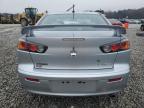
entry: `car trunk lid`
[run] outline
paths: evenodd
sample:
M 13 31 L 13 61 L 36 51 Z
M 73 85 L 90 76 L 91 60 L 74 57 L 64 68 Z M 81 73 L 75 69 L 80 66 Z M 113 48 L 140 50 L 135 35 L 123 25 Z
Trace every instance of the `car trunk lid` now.
M 115 32 L 111 29 L 103 29 L 87 31 L 80 31 L 82 30 L 74 31 L 58 31 L 54 30 L 50 31 L 45 29 L 41 29 L 37 30 L 33 30 L 33 35 L 35 36 L 27 37 L 28 41 L 48 46 L 48 50 L 44 53 L 34 53 L 30 52 L 35 68 L 48 69 L 108 69 L 113 68 L 114 63 L 117 55 L 117 52 L 108 54 L 104 53 L 100 50 L 100 46 L 106 44 L 120 41 L 120 37 L 118 36 L 114 36 Z

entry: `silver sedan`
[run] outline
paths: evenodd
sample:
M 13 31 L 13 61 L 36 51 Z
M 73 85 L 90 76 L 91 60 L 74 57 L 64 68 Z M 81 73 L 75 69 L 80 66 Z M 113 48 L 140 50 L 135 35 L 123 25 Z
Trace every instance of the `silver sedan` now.
M 18 48 L 17 52 L 18 58 L 18 71 L 21 82 L 24 88 L 30 92 L 40 94 L 48 95 L 71 96 L 83 96 L 96 95 L 109 94 L 118 92 L 122 90 L 126 87 L 129 74 L 130 70 L 129 65 L 130 47 L 129 42 L 126 36 L 126 32 L 124 28 L 117 26 L 112 26 L 105 16 L 100 13 L 94 13 L 67 13 L 49 14 L 44 16 L 35 26 L 23 28 L 21 36 L 18 43 Z

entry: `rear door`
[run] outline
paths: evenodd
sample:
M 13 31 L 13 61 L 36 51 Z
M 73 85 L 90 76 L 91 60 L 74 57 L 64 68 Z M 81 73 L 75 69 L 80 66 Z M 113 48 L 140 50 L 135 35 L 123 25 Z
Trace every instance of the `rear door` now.
M 108 30 L 88 31 L 56 31 L 38 30 L 34 30 L 34 37 L 28 37 L 27 40 L 32 42 L 37 43 L 48 46 L 48 50 L 44 53 L 41 54 L 37 53 L 30 53 L 34 64 L 35 68 L 50 69 L 106 69 L 113 68 L 117 53 L 112 53 L 108 54 L 104 53 L 100 50 L 100 46 L 105 45 L 103 44 L 111 43 L 116 41 L 120 41 L 120 37 L 114 37 L 114 31 L 112 30 Z

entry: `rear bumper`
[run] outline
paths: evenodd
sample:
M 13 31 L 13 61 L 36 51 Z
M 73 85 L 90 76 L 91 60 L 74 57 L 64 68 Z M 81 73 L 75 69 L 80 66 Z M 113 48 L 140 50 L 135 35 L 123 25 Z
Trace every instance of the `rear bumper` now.
M 34 69 L 32 65 L 20 65 L 19 64 L 18 69 L 20 80 L 24 88 L 30 92 L 39 94 L 48 95 L 68 96 L 83 96 L 98 95 L 109 94 L 121 91 L 122 90 L 127 86 L 127 82 L 129 74 L 129 65 L 115 65 L 115 68 L 113 69 L 93 70 L 44 70 Z M 25 80 L 26 77 L 34 78 L 39 80 L 39 82 L 33 82 Z M 118 77 L 122 77 L 122 80 L 115 82 L 113 82 L 109 83 L 108 80 L 111 79 L 116 78 L 120 78 Z M 80 81 L 85 82 L 85 84 L 78 84 L 76 83 Z M 68 81 L 70 83 L 62 83 Z
M 121 91 L 123 90 L 117 90 L 113 91 L 115 90 L 111 91 L 104 92 L 98 93 L 99 92 L 91 93 L 87 92 L 89 93 L 61 93 L 47 92 L 40 91 L 30 90 L 28 89 L 27 91 L 32 93 L 44 95 L 58 96 L 73 96 L 71 97 L 80 96 L 91 96 L 104 95 L 116 93 Z

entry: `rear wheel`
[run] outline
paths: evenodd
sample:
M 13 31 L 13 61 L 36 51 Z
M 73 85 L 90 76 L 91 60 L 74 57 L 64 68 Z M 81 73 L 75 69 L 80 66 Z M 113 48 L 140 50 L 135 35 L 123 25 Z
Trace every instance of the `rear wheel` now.
M 22 28 L 23 27 L 28 26 L 28 22 L 27 19 L 21 19 L 20 21 L 21 23 Z
M 141 25 L 140 29 L 142 30 L 140 31 L 144 31 L 144 25 Z
M 108 95 L 110 96 L 108 97 L 113 98 L 115 98 L 119 95 L 117 93 L 113 93 Z

